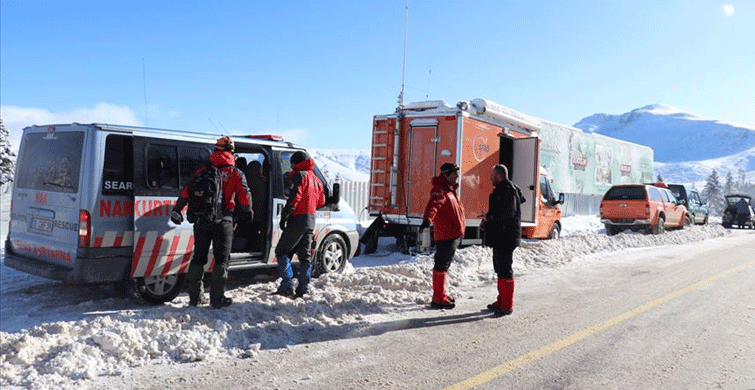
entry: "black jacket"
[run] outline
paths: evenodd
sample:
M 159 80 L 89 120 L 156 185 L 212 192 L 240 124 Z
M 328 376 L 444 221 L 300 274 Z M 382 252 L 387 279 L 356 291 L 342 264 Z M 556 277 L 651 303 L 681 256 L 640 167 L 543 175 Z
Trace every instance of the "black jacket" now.
M 521 241 L 521 209 L 520 204 L 525 202 L 520 189 L 514 183 L 507 179 L 505 179 L 495 187 L 489 198 L 489 207 L 485 222 L 485 245 L 511 249 L 512 250 L 520 245 Z

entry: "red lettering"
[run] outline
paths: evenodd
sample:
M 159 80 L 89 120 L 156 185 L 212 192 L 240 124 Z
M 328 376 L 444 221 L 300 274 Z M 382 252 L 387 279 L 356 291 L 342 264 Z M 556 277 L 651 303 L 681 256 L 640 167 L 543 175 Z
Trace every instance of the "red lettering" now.
M 35 197 L 35 201 L 38 205 L 39 204 L 47 205 L 48 201 L 47 200 L 47 193 L 43 192 L 36 192 Z
M 101 217 L 108 216 L 108 218 L 111 214 L 111 201 L 109 200 L 100 200 L 99 215 Z
M 114 205 L 113 210 L 113 216 L 124 216 L 122 209 L 121 201 L 119 200 L 117 200 Z
M 130 200 L 126 200 L 128 201 L 124 201 L 123 207 L 124 211 L 124 215 L 132 217 L 134 216 L 134 203 Z

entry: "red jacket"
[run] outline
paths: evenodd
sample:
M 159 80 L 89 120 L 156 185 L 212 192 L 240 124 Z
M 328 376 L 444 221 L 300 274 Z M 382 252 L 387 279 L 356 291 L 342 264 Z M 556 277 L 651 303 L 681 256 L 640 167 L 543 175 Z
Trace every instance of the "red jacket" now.
M 306 214 L 314 216 L 318 208 L 324 206 L 325 202 L 323 189 L 323 185 L 313 172 L 315 163 L 313 159 L 309 158 L 293 166 L 292 179 L 292 189 L 281 216 L 284 221 L 289 217 Z
M 228 216 L 232 215 L 237 201 L 244 211 L 251 212 L 252 208 L 251 199 L 246 181 L 245 175 L 239 169 L 235 167 L 235 160 L 233 154 L 227 151 L 215 151 L 210 155 L 209 160 L 214 167 L 224 167 L 220 168 L 223 178 L 223 191 L 225 208 L 223 215 Z M 188 201 L 189 195 L 189 184 L 182 190 L 175 208 L 180 212 Z M 194 174 L 192 181 L 203 171 L 207 167 L 200 167 Z
M 459 184 L 452 183 L 442 175 L 432 178 L 433 188 L 431 192 L 431 196 L 426 207 L 424 215 L 424 219 L 432 222 L 434 229 L 434 240 L 439 241 L 455 239 L 463 236 L 465 231 L 465 216 L 464 209 L 455 192 Z

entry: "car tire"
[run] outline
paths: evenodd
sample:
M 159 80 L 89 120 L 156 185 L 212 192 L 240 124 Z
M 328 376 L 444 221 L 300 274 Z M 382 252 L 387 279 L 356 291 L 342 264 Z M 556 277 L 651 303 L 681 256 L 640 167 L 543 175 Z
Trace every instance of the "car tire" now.
M 334 273 L 342 272 L 346 265 L 348 258 L 348 251 L 347 246 L 342 237 L 337 234 L 331 234 L 324 239 L 319 248 L 317 254 L 317 259 L 313 271 L 313 276 L 318 277 L 323 274 L 336 272 Z
M 549 233 L 549 238 L 551 239 L 558 240 L 560 237 L 560 226 L 557 224 L 553 224 Z
M 663 217 L 659 217 L 658 222 L 653 228 L 653 234 L 660 235 L 658 234 L 663 234 L 665 230 L 665 218 Z
M 618 229 L 614 228 L 614 226 L 606 224 L 605 225 L 606 234 L 609 236 L 612 236 L 616 234 Z
M 134 280 L 135 292 L 141 299 L 152 304 L 160 304 L 171 301 L 180 293 L 183 287 L 184 278 L 185 274 L 173 274 L 171 275 L 162 275 L 137 278 Z
M 694 220 L 689 214 L 686 214 L 685 216 L 683 225 L 680 227 L 683 229 L 692 225 Z
M 707 213 L 702 223 L 700 224 L 704 225 L 708 224 L 708 216 Z

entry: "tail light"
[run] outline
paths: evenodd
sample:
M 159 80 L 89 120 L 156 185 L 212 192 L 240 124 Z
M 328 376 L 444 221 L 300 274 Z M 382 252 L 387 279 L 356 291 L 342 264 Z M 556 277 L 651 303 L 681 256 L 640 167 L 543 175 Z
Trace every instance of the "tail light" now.
M 80 210 L 79 217 L 78 247 L 85 248 L 89 247 L 90 243 L 91 233 L 91 217 L 90 213 L 86 210 Z
M 645 213 L 646 215 L 650 215 L 650 207 L 649 203 L 646 203 L 645 206 Z

